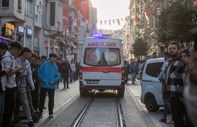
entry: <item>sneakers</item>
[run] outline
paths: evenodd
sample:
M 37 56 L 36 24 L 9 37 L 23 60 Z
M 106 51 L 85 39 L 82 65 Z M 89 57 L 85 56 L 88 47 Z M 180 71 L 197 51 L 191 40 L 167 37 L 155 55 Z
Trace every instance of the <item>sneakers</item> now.
M 49 114 L 49 118 L 53 118 L 53 117 L 52 113 L 50 116 Z
M 161 117 L 159 121 L 165 123 L 167 122 L 167 119 L 166 119 L 162 117 L 162 119 Z
M 171 120 L 166 123 L 170 124 L 174 124 L 174 122 L 175 121 Z
M 34 125 L 33 121 L 30 121 L 29 123 L 29 127 L 34 127 Z

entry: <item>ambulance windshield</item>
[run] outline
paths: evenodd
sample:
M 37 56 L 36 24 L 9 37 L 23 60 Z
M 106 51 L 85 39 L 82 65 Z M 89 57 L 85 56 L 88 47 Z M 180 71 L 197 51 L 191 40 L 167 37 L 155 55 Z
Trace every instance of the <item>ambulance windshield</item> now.
M 85 56 L 84 63 L 88 65 L 95 66 L 99 66 L 103 67 L 114 66 L 119 65 L 121 62 L 120 56 L 120 52 L 118 48 L 87 48 L 85 51 Z

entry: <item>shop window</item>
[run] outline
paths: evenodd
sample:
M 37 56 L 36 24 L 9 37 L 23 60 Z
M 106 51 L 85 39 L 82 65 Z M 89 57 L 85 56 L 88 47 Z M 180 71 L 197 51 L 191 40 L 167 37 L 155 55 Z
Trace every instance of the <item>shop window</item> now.
M 55 26 L 55 2 L 51 2 L 50 5 L 50 10 L 51 8 L 50 13 L 50 26 Z
M 3 0 L 2 3 L 2 7 L 9 7 L 9 0 Z
M 26 3 L 26 11 L 30 13 L 32 13 L 32 1 L 31 0 L 27 0 Z

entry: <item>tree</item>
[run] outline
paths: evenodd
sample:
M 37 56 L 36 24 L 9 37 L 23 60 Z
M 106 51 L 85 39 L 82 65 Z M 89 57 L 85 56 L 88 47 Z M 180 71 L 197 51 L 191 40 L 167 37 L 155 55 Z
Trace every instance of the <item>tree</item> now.
M 133 53 L 136 57 L 139 56 L 147 55 L 148 47 L 148 46 L 147 42 L 146 42 L 140 38 L 139 38 L 134 42 L 133 47 Z
M 192 37 L 190 31 L 197 26 L 197 12 L 193 5 L 193 0 L 180 0 L 176 1 L 172 1 L 166 8 L 163 8 L 160 15 L 158 15 L 158 28 L 157 32 L 158 36 L 158 40 L 166 45 L 167 44 L 171 41 L 177 41 L 181 43 L 181 44 L 190 42 L 192 41 Z

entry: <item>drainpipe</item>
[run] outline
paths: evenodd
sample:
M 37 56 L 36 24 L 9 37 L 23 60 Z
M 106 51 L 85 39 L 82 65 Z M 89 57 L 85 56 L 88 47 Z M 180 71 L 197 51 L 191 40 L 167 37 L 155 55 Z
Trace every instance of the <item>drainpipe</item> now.
M 35 28 L 34 30 L 35 18 L 35 13 L 36 1 L 38 0 L 34 0 L 33 3 L 33 22 L 32 33 L 32 37 L 31 42 L 32 40 L 31 47 L 32 52 L 34 48 L 34 34 L 35 30 L 34 32 Z

